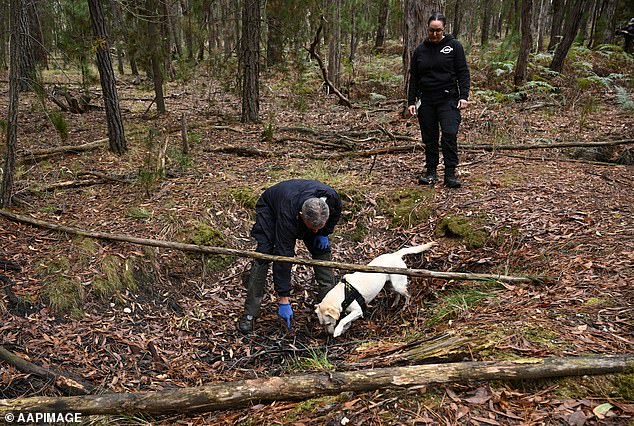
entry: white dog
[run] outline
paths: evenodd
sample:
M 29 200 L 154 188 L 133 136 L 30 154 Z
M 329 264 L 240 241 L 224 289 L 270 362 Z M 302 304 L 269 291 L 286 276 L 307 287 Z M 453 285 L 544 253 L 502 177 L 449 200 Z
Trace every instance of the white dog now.
M 405 306 L 409 303 L 410 296 L 407 290 L 407 276 L 398 274 L 382 273 L 357 272 L 350 274 L 346 274 L 338 284 L 330 290 L 319 304 L 315 305 L 315 311 L 321 324 L 326 328 L 327 332 L 335 337 L 342 335 L 350 326 L 351 322 L 363 316 L 367 304 L 375 298 L 384 286 L 386 282 L 390 282 L 397 296 L 392 306 L 397 305 L 401 295 L 405 297 Z M 438 243 L 432 242 L 422 245 L 404 248 L 394 253 L 380 255 L 368 264 L 375 266 L 408 268 L 402 258 L 404 255 L 420 253 L 431 248 Z M 342 311 L 348 314 L 340 320 Z

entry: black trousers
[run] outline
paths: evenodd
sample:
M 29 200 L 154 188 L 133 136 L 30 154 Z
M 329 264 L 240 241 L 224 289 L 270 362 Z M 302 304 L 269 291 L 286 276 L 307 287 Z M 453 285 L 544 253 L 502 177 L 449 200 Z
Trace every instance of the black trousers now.
M 458 94 L 442 92 L 438 94 L 424 94 L 421 98 L 421 104 L 417 112 L 423 142 L 425 146 L 426 166 L 427 170 L 436 169 L 439 163 L 439 137 L 443 155 L 443 161 L 446 169 L 450 169 L 455 168 L 458 164 L 458 156 L 457 135 L 461 119 L 460 111 L 457 107 L 459 100 Z M 442 137 L 440 136 L 439 127 L 442 131 Z

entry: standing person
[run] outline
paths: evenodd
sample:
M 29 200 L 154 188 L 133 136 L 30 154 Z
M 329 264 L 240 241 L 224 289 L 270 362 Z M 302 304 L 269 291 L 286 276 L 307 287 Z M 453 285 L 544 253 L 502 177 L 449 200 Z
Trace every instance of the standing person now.
M 331 247 L 328 236 L 332 233 L 341 215 L 342 205 L 339 195 L 332 187 L 315 180 L 288 180 L 279 183 L 265 190 L 256 203 L 256 220 L 250 235 L 257 241 L 257 252 L 276 255 L 294 257 L 296 240 L 302 239 L 313 259 L 331 261 Z M 255 319 L 259 316 L 270 261 L 254 260 L 251 265 L 247 286 L 247 297 L 245 301 L 244 313 L 238 322 L 238 330 L 244 334 L 253 331 Z M 291 278 L 291 263 L 273 262 L 273 274 L 274 288 L 278 297 L 278 314 L 290 329 L 293 312 L 290 304 Z M 318 303 L 334 285 L 334 275 L 331 268 L 313 266 L 319 290 L 317 301 Z
M 432 186 L 438 180 L 437 171 L 439 160 L 439 124 L 442 131 L 441 144 L 445 169 L 444 182 L 447 187 L 454 188 L 461 187 L 461 182 L 455 177 L 455 171 L 458 161 L 457 135 L 461 118 L 460 110 L 467 107 L 470 85 L 470 75 L 463 47 L 451 34 L 445 34 L 446 17 L 437 12 L 428 19 L 428 36 L 414 51 L 410 65 L 410 77 L 408 91 L 408 110 L 413 115 L 417 115 L 425 148 L 426 166 L 426 173 L 418 178 L 419 183 Z M 420 104 L 417 109 L 417 100 Z

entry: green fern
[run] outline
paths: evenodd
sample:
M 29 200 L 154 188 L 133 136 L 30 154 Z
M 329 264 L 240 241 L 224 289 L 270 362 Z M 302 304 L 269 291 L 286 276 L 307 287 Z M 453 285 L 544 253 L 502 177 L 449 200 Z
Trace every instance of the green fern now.
M 626 89 L 620 86 L 616 86 L 614 87 L 616 94 L 616 100 L 618 105 L 623 109 L 627 111 L 634 111 L 634 101 L 628 93 Z

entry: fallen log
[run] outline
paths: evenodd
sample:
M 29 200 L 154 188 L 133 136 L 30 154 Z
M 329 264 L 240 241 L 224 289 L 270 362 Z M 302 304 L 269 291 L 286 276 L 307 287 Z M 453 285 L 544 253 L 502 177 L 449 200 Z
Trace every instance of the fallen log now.
M 96 387 L 77 378 L 72 377 L 67 373 L 63 373 L 57 369 L 49 368 L 44 368 L 30 362 L 18 356 L 0 344 L 0 359 L 5 361 L 16 368 L 23 373 L 32 374 L 46 380 L 51 380 L 56 387 L 68 395 L 85 395 L 95 391 Z
M 363 392 L 388 388 L 411 388 L 437 383 L 464 382 L 469 381 L 535 379 L 570 376 L 622 373 L 634 369 L 634 355 L 620 355 L 618 356 L 554 358 L 545 359 L 525 358 L 512 361 L 486 361 L 385 368 L 343 372 L 327 372 L 296 376 L 274 377 L 218 383 L 194 388 L 172 389 L 162 391 L 123 393 L 67 397 L 35 397 L 11 399 L 0 399 L 0 419 L 9 413 L 46 412 L 64 413 L 75 412 L 85 415 L 130 414 L 141 413 L 153 415 L 196 413 L 239 407 L 252 403 L 279 400 L 299 400 L 346 392 Z
M 445 279 L 488 281 L 499 281 L 511 283 L 519 283 L 542 282 L 540 278 L 509 276 L 505 275 L 431 271 L 423 269 L 413 269 L 350 264 L 346 263 L 272 255 L 250 251 L 220 247 L 204 246 L 167 241 L 141 238 L 125 235 L 88 231 L 77 228 L 47 222 L 10 212 L 6 210 L 0 209 L 0 215 L 17 222 L 29 224 L 34 226 L 91 238 L 125 242 L 148 246 L 168 248 L 187 252 L 228 255 L 311 266 L 319 266 L 357 271 L 368 272 L 390 273 L 410 276 Z

